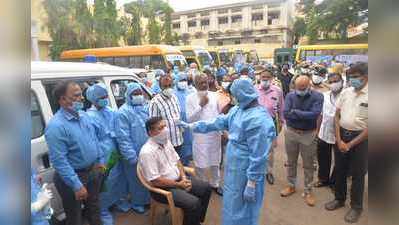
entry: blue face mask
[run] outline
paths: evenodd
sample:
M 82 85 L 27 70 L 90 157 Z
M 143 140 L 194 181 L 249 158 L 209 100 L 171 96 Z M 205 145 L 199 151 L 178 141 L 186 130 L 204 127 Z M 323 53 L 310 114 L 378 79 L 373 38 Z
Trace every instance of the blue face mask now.
M 306 90 L 295 90 L 296 94 L 302 97 L 304 96 L 308 93 L 308 89 L 304 89 Z
M 107 99 L 99 99 L 97 104 L 99 105 L 97 106 L 104 107 L 108 106 L 109 102 L 110 101 L 106 98 Z
M 72 109 L 76 112 L 81 111 L 84 107 L 84 106 L 83 102 L 78 101 L 74 101 L 73 103 L 72 101 Z
M 144 103 L 144 96 L 142 95 L 134 95 L 130 98 L 132 99 L 131 103 L 134 105 L 140 105 Z
M 364 81 L 360 78 L 350 78 L 349 81 L 351 86 L 355 88 L 355 89 L 359 89 L 364 83 Z

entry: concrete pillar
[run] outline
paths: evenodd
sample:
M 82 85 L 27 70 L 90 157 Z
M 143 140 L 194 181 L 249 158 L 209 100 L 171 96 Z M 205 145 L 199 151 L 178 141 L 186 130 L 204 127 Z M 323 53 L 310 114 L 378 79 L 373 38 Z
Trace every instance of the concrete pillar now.
M 39 61 L 40 59 L 39 51 L 38 40 L 38 32 L 37 25 L 36 21 L 31 21 L 31 46 L 32 54 L 31 56 L 33 61 Z

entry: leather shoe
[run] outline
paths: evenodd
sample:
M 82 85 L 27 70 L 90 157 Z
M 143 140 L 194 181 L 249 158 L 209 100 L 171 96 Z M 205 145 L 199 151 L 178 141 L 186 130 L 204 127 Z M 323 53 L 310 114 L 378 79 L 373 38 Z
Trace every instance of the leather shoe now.
M 272 173 L 267 173 L 266 175 L 266 179 L 269 184 L 272 185 L 274 184 L 274 177 Z
M 362 213 L 362 210 L 358 209 L 355 209 L 351 208 L 347 213 L 344 218 L 345 222 L 350 223 L 356 223 L 359 219 Z
M 315 200 L 314 196 L 310 193 L 308 193 L 304 195 L 304 198 L 305 202 L 307 205 L 312 207 L 315 206 Z
M 344 207 L 345 203 L 344 205 L 344 202 L 338 200 L 334 200 L 332 201 L 331 201 L 325 204 L 325 209 L 329 211 L 331 211 Z
M 280 192 L 281 197 L 287 197 L 291 195 L 296 192 L 295 188 L 290 186 L 291 187 L 288 187 L 284 189 Z

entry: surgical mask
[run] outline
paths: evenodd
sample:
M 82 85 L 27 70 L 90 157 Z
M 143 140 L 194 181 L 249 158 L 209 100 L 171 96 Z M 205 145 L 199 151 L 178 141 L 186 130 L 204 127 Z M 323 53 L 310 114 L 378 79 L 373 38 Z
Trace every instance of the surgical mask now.
M 349 80 L 350 86 L 354 87 L 355 89 L 359 89 L 364 83 L 363 79 L 362 81 L 361 78 L 350 78 Z
M 107 99 L 99 99 L 97 103 L 98 105 L 99 106 L 103 108 L 104 107 L 108 106 L 109 102 L 109 100 Z
M 297 95 L 301 96 L 302 97 L 306 95 L 309 91 L 310 90 L 306 89 L 304 90 L 297 90 L 295 91 Z
M 168 139 L 168 132 L 166 128 L 164 128 L 159 134 L 153 137 L 153 138 L 155 141 L 156 142 L 159 144 L 163 145 L 167 143 Z
M 262 88 L 267 89 L 270 87 L 270 80 L 262 80 L 261 83 Z
M 199 97 L 202 97 L 207 96 L 208 92 L 207 90 L 202 90 L 204 91 L 197 91 Z
M 316 75 L 312 75 L 312 80 L 314 84 L 321 84 L 323 82 L 324 78 L 320 76 Z
M 335 82 L 330 84 L 330 88 L 333 92 L 337 92 L 341 90 L 343 86 L 343 85 L 342 81 L 337 81 L 339 82 Z
M 223 88 L 223 89 L 227 90 L 230 84 L 230 82 L 222 82 L 221 84 Z
M 142 95 L 133 95 L 131 98 L 132 101 L 131 101 L 133 105 L 140 105 L 144 103 L 144 96 Z
M 166 88 L 168 89 L 165 89 L 161 92 L 167 97 L 171 97 L 173 94 L 173 89 L 171 88 Z
M 249 76 L 247 75 L 241 75 L 241 78 L 244 79 L 249 79 Z
M 73 103 L 72 101 L 72 105 L 71 109 L 76 112 L 81 111 L 84 107 L 84 106 L 83 102 L 78 101 L 74 101 Z
M 186 81 L 181 81 L 177 83 L 177 87 L 182 90 L 183 90 L 187 89 L 188 85 L 188 82 Z

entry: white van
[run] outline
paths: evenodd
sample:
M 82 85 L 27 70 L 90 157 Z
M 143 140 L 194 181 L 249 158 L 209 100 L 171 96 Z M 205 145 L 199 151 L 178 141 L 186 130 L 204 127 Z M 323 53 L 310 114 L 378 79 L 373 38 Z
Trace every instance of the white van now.
M 31 65 L 31 129 L 31 167 L 37 170 L 38 174 L 43 178 L 43 182 L 49 183 L 51 188 L 55 194 L 55 198 L 51 202 L 54 214 L 55 223 L 64 219 L 65 215 L 63 211 L 61 200 L 57 192 L 53 183 L 53 177 L 54 171 L 49 161 L 48 150 L 44 136 L 45 127 L 59 107 L 57 102 L 52 95 L 53 90 L 58 81 L 65 80 L 72 80 L 76 82 L 81 86 L 84 97 L 87 87 L 95 83 L 100 82 L 104 83 L 108 89 L 110 105 L 115 109 L 121 106 L 124 102 L 124 96 L 127 84 L 131 82 L 139 83 L 143 88 L 145 97 L 149 100 L 152 96 L 152 91 L 145 86 L 137 75 L 133 74 L 131 70 L 115 66 L 90 63 L 58 62 L 32 62 Z M 84 103 L 86 109 L 92 106 L 86 99 Z

